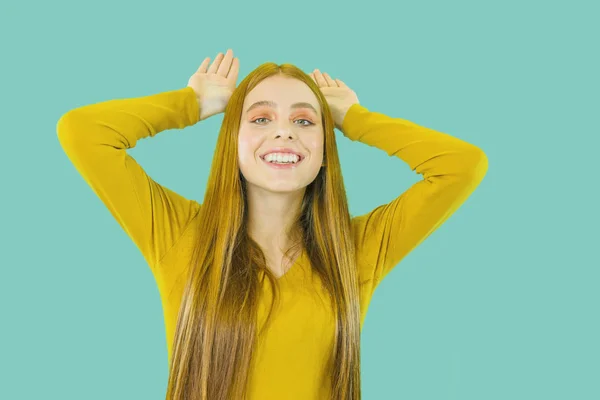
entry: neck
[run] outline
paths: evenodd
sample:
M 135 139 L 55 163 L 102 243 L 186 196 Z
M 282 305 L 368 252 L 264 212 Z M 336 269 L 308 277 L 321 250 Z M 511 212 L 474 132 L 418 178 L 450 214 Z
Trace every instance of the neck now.
M 247 196 L 248 196 L 249 234 L 262 248 L 268 251 L 274 251 L 278 250 L 285 251 L 292 245 L 297 233 L 292 230 L 293 225 L 300 210 L 305 189 L 292 192 L 271 192 L 254 186 L 248 185 Z

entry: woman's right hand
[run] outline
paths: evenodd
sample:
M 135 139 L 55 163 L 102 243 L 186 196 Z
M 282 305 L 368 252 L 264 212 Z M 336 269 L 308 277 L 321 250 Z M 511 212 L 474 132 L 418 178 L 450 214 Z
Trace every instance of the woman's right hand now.
M 227 104 L 235 88 L 239 70 L 239 59 L 233 57 L 233 51 L 229 48 L 225 54 L 219 53 L 209 68 L 210 57 L 205 58 L 199 68 L 190 78 L 187 86 L 192 88 L 196 94 L 200 108 L 200 121 L 219 113 L 224 112 Z

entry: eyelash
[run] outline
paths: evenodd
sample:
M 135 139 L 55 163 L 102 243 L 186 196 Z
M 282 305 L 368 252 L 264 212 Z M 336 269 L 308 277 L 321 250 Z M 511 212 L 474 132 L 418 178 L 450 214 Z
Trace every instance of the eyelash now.
M 302 124 L 301 126 L 308 127 L 315 124 L 306 119 L 297 119 L 296 121 L 300 120 L 301 121 L 305 121 L 309 123 L 310 124 L 306 125 Z M 265 117 L 260 117 L 250 122 L 252 123 L 256 123 L 257 120 L 265 119 L 269 119 Z

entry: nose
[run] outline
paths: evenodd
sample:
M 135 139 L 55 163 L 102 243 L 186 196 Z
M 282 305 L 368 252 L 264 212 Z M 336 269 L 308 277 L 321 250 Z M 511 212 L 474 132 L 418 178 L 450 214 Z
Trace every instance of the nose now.
M 284 139 L 294 140 L 297 138 L 297 134 L 287 125 L 283 126 L 279 126 L 276 130 L 274 134 L 274 138 L 277 139 L 283 138 Z

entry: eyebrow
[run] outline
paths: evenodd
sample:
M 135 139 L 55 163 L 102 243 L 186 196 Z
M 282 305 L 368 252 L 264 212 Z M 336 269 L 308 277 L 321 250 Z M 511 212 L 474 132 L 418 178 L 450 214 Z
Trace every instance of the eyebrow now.
M 262 106 L 267 106 L 272 108 L 276 108 L 277 107 L 277 103 L 273 101 L 266 100 L 262 100 L 254 103 L 246 110 L 246 114 L 247 113 L 256 108 Z M 315 113 L 317 115 L 319 115 L 318 111 L 314 108 L 314 106 L 309 103 L 305 102 L 298 102 L 291 105 L 291 109 L 306 108 L 312 109 Z

